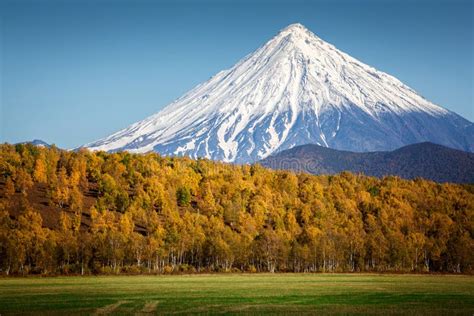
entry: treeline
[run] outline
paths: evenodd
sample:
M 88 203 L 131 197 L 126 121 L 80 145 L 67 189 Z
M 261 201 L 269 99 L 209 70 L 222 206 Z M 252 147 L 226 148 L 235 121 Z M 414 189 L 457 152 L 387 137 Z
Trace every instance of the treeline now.
M 128 153 L 94 153 L 83 150 L 76 152 L 25 145 L 5 145 L 0 146 L 0 273 L 7 274 L 171 273 L 175 272 L 258 271 L 330 272 L 343 271 L 400 271 L 472 273 L 474 266 L 474 187 L 470 185 L 439 184 L 419 179 L 411 181 L 392 177 L 380 179 L 345 173 L 335 176 L 316 176 L 269 170 L 257 165 L 234 165 L 202 160 L 162 157 L 157 154 L 136 155 Z

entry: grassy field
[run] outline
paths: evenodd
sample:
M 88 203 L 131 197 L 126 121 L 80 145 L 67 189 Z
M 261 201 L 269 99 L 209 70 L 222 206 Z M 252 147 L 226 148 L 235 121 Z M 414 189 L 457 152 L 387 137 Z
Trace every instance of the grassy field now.
M 219 274 L 215 275 L 152 276 L 104 276 L 100 277 L 8 278 L 0 279 L 0 314 L 33 314 L 37 315 L 66 314 L 133 314 L 137 315 L 194 313 L 295 314 L 408 314 L 416 315 L 453 314 L 474 315 L 474 276 L 438 275 L 386 275 L 364 274 Z

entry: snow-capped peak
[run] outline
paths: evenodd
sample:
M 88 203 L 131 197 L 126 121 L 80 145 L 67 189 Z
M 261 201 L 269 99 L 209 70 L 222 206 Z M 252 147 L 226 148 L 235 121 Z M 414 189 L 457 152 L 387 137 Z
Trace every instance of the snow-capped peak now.
M 322 40 L 298 22 L 284 28 L 276 36 L 228 70 L 221 71 L 205 83 L 199 85 L 154 115 L 104 139 L 85 145 L 93 150 L 146 152 L 154 150 L 166 155 L 187 155 L 193 157 L 203 157 L 232 162 L 250 162 L 264 158 L 277 151 L 308 143 L 313 143 L 329 147 L 359 151 L 372 150 L 387 150 L 418 141 L 430 141 L 443 143 L 448 146 L 472 150 L 472 141 L 461 141 L 464 131 L 452 132 L 460 127 L 473 129 L 470 122 L 426 100 L 394 77 L 373 68 L 340 51 L 330 44 Z
M 280 31 L 277 36 L 285 36 L 286 34 L 303 35 L 310 35 L 315 36 L 312 32 L 307 29 L 306 27 L 299 23 L 293 23 L 280 30 Z

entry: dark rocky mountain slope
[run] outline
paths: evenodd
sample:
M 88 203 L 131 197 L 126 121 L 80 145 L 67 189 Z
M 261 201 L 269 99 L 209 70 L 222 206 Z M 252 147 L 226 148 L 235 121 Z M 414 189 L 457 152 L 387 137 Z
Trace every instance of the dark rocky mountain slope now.
M 337 150 L 312 144 L 299 146 L 280 152 L 261 161 L 261 165 L 274 169 L 287 169 L 315 174 L 333 174 L 346 171 L 380 177 L 387 175 L 394 175 L 404 178 L 410 179 L 419 177 L 439 182 L 474 183 L 474 154 L 427 142 L 405 146 L 393 151 L 368 152 L 364 153 Z

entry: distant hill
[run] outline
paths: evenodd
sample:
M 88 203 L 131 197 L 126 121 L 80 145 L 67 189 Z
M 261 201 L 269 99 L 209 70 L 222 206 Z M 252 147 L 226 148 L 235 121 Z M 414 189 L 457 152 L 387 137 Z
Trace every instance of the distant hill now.
M 42 140 L 36 139 L 35 139 L 31 141 L 20 142 L 19 144 L 31 144 L 37 146 L 49 148 L 51 147 L 51 145 Z
M 381 152 L 371 152 L 361 153 L 336 150 L 312 144 L 304 145 L 283 151 L 260 161 L 263 166 L 275 169 L 286 169 L 307 172 L 313 174 L 334 174 L 346 171 L 380 177 L 387 175 L 394 175 L 404 178 L 411 179 L 419 177 L 439 182 L 474 183 L 474 154 L 427 142 L 424 142 L 403 147 L 393 151 Z

